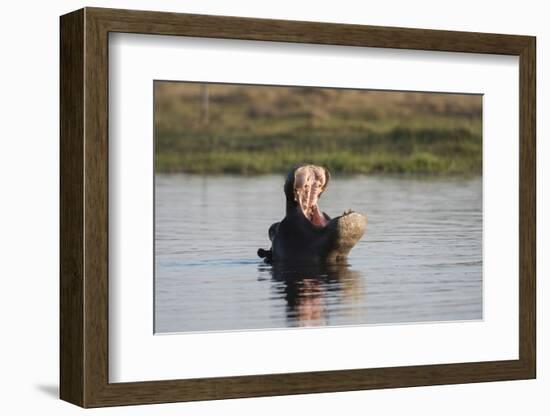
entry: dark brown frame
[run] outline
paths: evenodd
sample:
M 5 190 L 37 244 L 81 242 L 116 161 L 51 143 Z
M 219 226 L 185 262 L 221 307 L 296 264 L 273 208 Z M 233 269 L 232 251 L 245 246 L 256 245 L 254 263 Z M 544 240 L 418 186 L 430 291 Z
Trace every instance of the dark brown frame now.
M 536 378 L 536 279 L 535 274 L 536 252 L 535 86 L 536 38 L 524 36 L 382 27 L 139 11 L 87 8 L 62 16 L 60 20 L 61 111 L 60 190 L 60 398 L 80 406 L 90 407 L 310 393 Z M 515 360 L 280 374 L 125 383 L 109 383 L 108 376 L 108 63 L 108 32 L 117 32 L 340 45 L 511 55 L 519 56 L 520 74 L 520 165 L 519 336 L 519 359 Z

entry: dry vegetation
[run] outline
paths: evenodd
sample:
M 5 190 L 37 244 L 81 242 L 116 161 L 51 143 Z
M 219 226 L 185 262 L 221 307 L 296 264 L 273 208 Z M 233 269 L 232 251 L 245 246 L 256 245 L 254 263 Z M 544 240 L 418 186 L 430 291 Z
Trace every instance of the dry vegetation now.
M 204 106 L 204 85 L 189 83 L 155 82 L 155 138 L 157 171 L 169 172 L 257 174 L 287 171 L 290 166 L 299 162 L 311 162 L 326 165 L 334 172 L 347 173 L 477 174 L 481 173 L 481 96 L 473 95 L 375 91 L 293 87 L 278 87 L 212 84 L 208 86 L 208 112 Z

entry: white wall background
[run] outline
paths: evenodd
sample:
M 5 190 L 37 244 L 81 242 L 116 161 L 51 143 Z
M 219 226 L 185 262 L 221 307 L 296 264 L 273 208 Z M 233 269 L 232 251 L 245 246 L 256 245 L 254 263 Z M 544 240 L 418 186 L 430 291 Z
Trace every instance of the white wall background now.
M 233 0 L 223 2 L 212 0 L 168 0 L 80 1 L 58 0 L 35 2 L 21 0 L 3 4 L 0 20 L 1 41 L 0 86 L 0 187 L 2 194 L 0 209 L 0 321 L 2 330 L 0 348 L 0 409 L 2 414 L 78 414 L 83 410 L 58 400 L 58 162 L 59 15 L 84 6 L 95 6 L 302 20 L 537 35 L 538 61 L 538 260 L 539 363 L 537 380 L 328 394 L 324 394 L 90 410 L 87 414 L 176 414 L 180 415 L 241 414 L 296 414 L 302 412 L 321 414 L 358 414 L 457 415 L 490 413 L 499 415 L 518 414 L 543 415 L 549 412 L 550 362 L 544 354 L 548 333 L 542 330 L 549 312 L 544 303 L 550 296 L 544 281 L 545 273 L 544 244 L 550 237 L 550 228 L 542 215 L 550 203 L 544 188 L 550 171 L 542 165 L 550 163 L 550 150 L 543 128 L 545 105 L 550 99 L 547 60 L 550 55 L 550 30 L 545 2 L 532 0 L 518 2 L 466 0 L 458 2 L 390 0 L 369 3 L 350 0 L 303 2 L 292 0 L 269 1 Z

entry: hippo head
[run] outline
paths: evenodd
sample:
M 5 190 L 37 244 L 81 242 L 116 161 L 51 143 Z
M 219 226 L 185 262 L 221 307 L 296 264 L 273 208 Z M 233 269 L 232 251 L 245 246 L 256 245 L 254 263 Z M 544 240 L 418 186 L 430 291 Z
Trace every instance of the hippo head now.
M 314 165 L 300 165 L 295 167 L 289 172 L 284 185 L 284 191 L 286 198 L 286 216 L 282 221 L 272 225 L 269 230 L 269 236 L 272 243 L 271 250 L 259 250 L 258 255 L 269 261 L 315 261 L 338 261 L 346 258 L 349 252 L 364 234 L 367 221 L 366 216 L 349 210 L 345 211 L 342 215 L 332 219 L 319 209 L 319 199 L 326 190 L 330 179 L 330 174 L 327 168 Z

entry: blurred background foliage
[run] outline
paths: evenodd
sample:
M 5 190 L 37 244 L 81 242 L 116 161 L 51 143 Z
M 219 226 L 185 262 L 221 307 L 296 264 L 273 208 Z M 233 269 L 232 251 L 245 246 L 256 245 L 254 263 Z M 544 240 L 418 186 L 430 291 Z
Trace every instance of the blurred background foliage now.
M 248 175 L 287 172 L 293 164 L 307 162 L 327 166 L 333 173 L 352 174 L 420 174 L 443 175 L 476 175 L 482 172 L 482 95 L 334 89 L 329 88 L 232 85 L 155 81 L 155 160 L 157 172 L 181 172 L 205 174 L 217 174 L 226 173 Z

